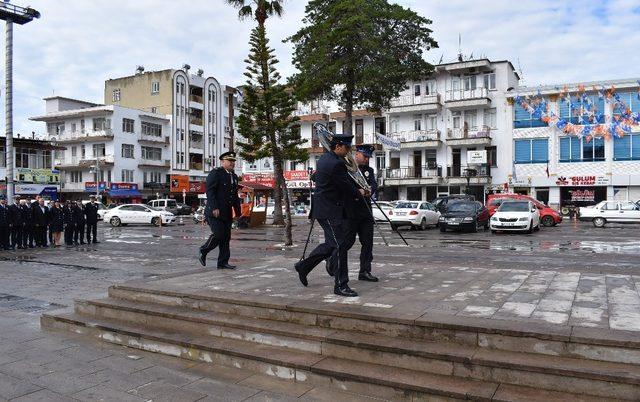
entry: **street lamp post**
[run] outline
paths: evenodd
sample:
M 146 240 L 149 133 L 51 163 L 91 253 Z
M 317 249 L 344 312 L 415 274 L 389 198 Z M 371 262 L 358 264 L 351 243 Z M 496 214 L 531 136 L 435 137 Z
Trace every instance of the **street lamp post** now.
M 35 18 L 40 18 L 40 13 L 29 7 L 25 8 L 9 4 L 8 0 L 0 4 L 0 18 L 6 22 L 5 81 L 5 115 L 6 121 L 5 125 L 6 139 L 6 172 L 7 198 L 12 199 L 14 195 L 14 168 L 13 127 L 13 84 L 12 80 L 13 72 L 12 62 L 13 56 L 13 22 L 22 25 L 32 21 Z

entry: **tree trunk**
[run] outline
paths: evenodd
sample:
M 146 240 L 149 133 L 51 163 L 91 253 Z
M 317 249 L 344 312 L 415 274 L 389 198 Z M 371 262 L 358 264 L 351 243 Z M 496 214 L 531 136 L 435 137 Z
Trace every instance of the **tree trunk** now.
M 283 179 L 283 186 L 282 190 L 284 195 L 285 209 L 285 246 L 293 246 L 292 231 L 292 226 L 291 207 L 288 190 L 286 183 Z
M 279 155 L 278 156 L 274 155 L 274 173 L 276 184 L 275 182 L 274 195 L 274 214 L 273 225 L 284 225 L 284 220 L 282 210 L 282 191 L 284 180 L 283 169 L 282 162 Z

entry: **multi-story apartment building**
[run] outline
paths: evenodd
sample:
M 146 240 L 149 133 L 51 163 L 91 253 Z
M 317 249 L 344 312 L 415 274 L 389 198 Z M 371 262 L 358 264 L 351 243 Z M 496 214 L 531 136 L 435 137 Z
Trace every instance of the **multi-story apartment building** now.
M 170 121 L 170 163 L 173 185 L 171 191 L 177 193 L 185 192 L 194 194 L 203 191 L 202 183 L 211 169 L 217 165 L 219 155 L 233 148 L 235 120 L 241 96 L 236 88 L 221 85 L 214 77 L 205 77 L 201 69 L 195 74 L 189 73 L 189 66 L 185 65 L 182 69 L 169 69 L 158 71 L 146 71 L 140 66 L 135 75 L 106 80 L 104 98 L 105 104 L 122 106 L 167 116 Z
M 32 117 L 31 120 L 45 122 L 48 140 L 65 148 L 56 152 L 54 164 L 59 169 L 61 177 L 61 191 L 66 199 L 80 199 L 98 191 L 110 199 L 119 198 L 131 201 L 154 197 L 158 193 L 166 193 L 171 164 L 170 120 L 165 115 L 114 105 L 101 105 L 89 102 L 56 96 L 45 98 L 46 106 L 46 113 L 40 116 Z
M 600 89 L 614 87 L 618 97 L 634 113 L 640 112 L 639 85 L 638 78 L 628 79 L 555 85 L 540 87 L 518 87 L 506 93 L 511 101 L 507 109 L 513 128 L 512 144 L 504 149 L 505 157 L 513 162 L 504 180 L 510 190 L 532 195 L 556 208 L 561 206 L 565 211 L 572 206 L 589 205 L 607 199 L 640 200 L 640 127 L 634 125 L 632 133 L 622 136 L 595 137 L 570 135 L 532 115 L 513 99 L 517 96 L 543 97 L 547 101 L 548 111 L 568 122 L 580 126 L 599 123 L 610 124 L 621 111 L 614 100 L 608 100 Z M 588 110 L 589 115 L 601 116 L 598 122 L 581 113 Z M 567 95 L 571 95 L 572 103 L 567 102 Z
M 391 106 L 384 114 L 387 120 L 388 136 L 400 142 L 400 149 L 385 148 L 384 153 L 376 153 L 378 173 L 385 199 L 433 200 L 437 195 L 464 193 L 474 194 L 478 200 L 483 200 L 486 193 L 492 189 L 497 178 L 506 176 L 512 166 L 506 150 L 511 148 L 511 120 L 505 94 L 506 90 L 517 86 L 519 77 L 510 62 L 479 59 L 437 65 L 432 76 L 406 84 L 408 88 L 392 101 Z
M 60 187 L 59 173 L 54 166 L 54 152 L 64 150 L 64 148 L 55 145 L 48 141 L 32 138 L 22 138 L 18 134 L 13 140 L 14 184 L 14 194 L 33 198 L 37 195 L 54 200 L 58 198 Z M 0 194 L 6 195 L 6 137 L 0 137 Z

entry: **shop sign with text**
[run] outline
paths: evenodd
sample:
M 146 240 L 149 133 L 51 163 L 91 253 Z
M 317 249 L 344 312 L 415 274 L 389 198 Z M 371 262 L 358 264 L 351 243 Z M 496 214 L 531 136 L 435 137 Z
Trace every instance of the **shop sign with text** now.
M 568 177 L 560 176 L 556 181 L 556 185 L 561 186 L 605 186 L 610 184 L 611 182 L 610 178 L 606 176 L 596 176 L 588 175 L 586 176 L 572 176 Z

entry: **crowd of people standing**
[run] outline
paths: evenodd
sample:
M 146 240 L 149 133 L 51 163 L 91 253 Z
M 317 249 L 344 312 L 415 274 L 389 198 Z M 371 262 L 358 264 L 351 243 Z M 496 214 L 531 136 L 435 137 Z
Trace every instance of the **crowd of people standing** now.
M 91 201 L 83 205 L 82 201 L 73 202 L 47 201 L 39 195 L 33 200 L 16 196 L 13 203 L 8 205 L 6 198 L 0 194 L 0 250 L 10 250 L 52 246 L 57 247 L 64 245 L 70 246 L 97 243 L 98 205 L 95 201 L 95 197 L 91 196 Z

